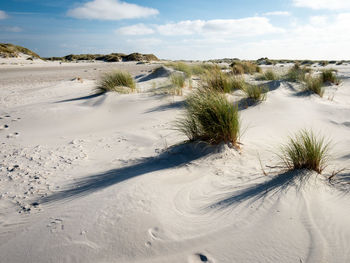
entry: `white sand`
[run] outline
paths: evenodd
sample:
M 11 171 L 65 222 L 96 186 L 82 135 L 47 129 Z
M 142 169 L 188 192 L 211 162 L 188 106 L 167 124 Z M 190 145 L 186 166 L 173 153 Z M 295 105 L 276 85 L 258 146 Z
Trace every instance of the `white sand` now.
M 173 121 L 181 115 L 183 97 L 162 97 L 146 91 L 153 86 L 152 82 L 163 83 L 163 78 L 138 83 L 139 93 L 126 95 L 108 94 L 90 97 L 100 74 L 113 68 L 127 69 L 140 80 L 158 65 L 137 65 L 133 63 L 73 63 L 39 62 L 22 66 L 10 64 L 0 65 L 0 262 L 259 262 L 350 262 L 350 254 L 349 169 L 336 177 L 335 186 L 331 186 L 326 177 L 311 174 L 303 181 L 293 177 L 295 173 L 280 174 L 274 166 L 278 165 L 275 153 L 289 134 L 302 128 L 311 128 L 333 139 L 333 159 L 325 174 L 330 175 L 334 169 L 350 168 L 350 66 L 337 67 L 344 83 L 337 87 L 328 87 L 324 98 L 295 96 L 297 86 L 279 82 L 262 104 L 240 111 L 245 131 L 241 140 L 243 144 L 241 154 L 224 146 L 213 149 L 207 147 L 176 145 L 187 139 L 172 129 Z M 267 175 L 263 174 L 259 160 L 259 156 Z M 71 79 L 81 77 L 83 82 Z

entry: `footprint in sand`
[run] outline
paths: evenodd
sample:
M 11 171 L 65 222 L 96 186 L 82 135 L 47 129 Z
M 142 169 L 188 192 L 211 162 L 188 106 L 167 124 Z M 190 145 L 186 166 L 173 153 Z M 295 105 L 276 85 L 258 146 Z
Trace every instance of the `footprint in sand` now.
M 5 124 L 6 125 L 0 125 L 0 130 L 8 129 L 9 127 L 9 126 Z
M 9 134 L 5 137 L 10 138 L 14 138 L 20 135 L 18 134 L 20 133 L 16 132 L 14 133 Z
M 148 232 L 152 239 L 159 240 L 160 240 L 159 235 L 159 231 L 158 227 L 155 227 L 150 229 L 149 228 Z
M 215 262 L 206 255 L 202 253 L 196 253 L 196 254 L 189 256 L 188 261 L 190 263 L 200 263 L 205 262 L 209 263 L 213 263 Z
M 151 248 L 152 247 L 152 243 L 149 241 L 145 243 L 145 245 L 146 247 Z
M 58 218 L 54 219 L 55 218 L 50 218 L 50 222 L 47 226 L 50 230 L 52 233 L 60 231 L 63 231 L 64 229 L 63 220 Z

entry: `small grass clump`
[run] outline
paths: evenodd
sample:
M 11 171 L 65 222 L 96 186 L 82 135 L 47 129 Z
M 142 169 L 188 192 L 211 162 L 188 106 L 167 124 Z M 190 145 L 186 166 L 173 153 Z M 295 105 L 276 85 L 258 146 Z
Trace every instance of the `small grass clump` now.
M 278 78 L 277 74 L 272 70 L 270 69 L 266 71 L 255 79 L 259 80 L 277 80 Z
M 107 92 L 112 91 L 122 93 L 130 93 L 135 91 L 136 89 L 136 85 L 133 78 L 129 72 L 119 71 L 112 71 L 114 72 L 107 73 L 103 76 L 99 84 L 98 88 L 97 88 L 99 92 Z
M 305 81 L 306 77 L 306 74 L 311 72 L 311 69 L 307 67 L 299 67 L 301 66 L 297 63 L 295 63 L 294 66 L 289 69 L 286 75 L 286 79 L 289 81 L 295 82 L 300 81 Z
M 209 71 L 213 71 L 214 70 L 219 69 L 218 65 L 214 64 L 202 63 L 201 64 L 197 64 L 191 65 L 191 70 L 193 75 L 201 75 L 205 74 Z
M 210 71 L 207 71 L 206 75 L 203 77 L 202 84 L 203 87 L 214 90 L 220 92 L 229 93 L 235 90 L 241 89 L 240 90 L 244 89 L 246 85 L 245 81 L 241 78 L 230 76 L 226 73 L 222 72 L 220 68 L 216 68 Z
M 279 156 L 284 166 L 289 170 L 305 169 L 310 170 L 316 171 L 320 175 L 327 165 L 328 160 L 329 156 L 330 143 L 326 141 L 324 137 L 320 137 L 314 134 L 314 132 L 306 130 L 302 130 L 293 137 L 289 137 L 289 142 L 281 147 L 281 151 Z
M 246 95 L 246 98 L 253 102 L 254 103 L 258 103 L 266 99 L 266 92 L 267 92 L 266 88 L 265 88 L 261 86 L 248 84 L 243 90 Z
M 190 64 L 182 62 L 171 62 L 164 65 L 171 67 L 176 70 L 182 72 L 186 75 L 187 78 L 189 78 L 193 75 L 200 75 L 204 74 L 208 71 L 210 71 L 220 68 L 215 64 L 204 63 Z
M 312 77 L 314 76 L 308 76 L 305 81 L 304 88 L 305 91 L 308 91 L 316 94 L 320 96 L 321 97 L 323 97 L 324 93 L 324 89 L 323 85 L 322 78 L 318 76 Z
M 232 68 L 232 72 L 236 75 L 243 74 L 252 74 L 261 72 L 261 68 L 256 64 L 248 61 L 235 61 L 229 66 Z
M 324 69 L 326 70 L 322 70 L 321 74 L 322 82 L 325 83 L 332 83 L 338 85 L 339 85 L 340 82 L 338 78 L 335 73 L 335 70 L 333 69 Z
M 172 67 L 174 69 L 178 71 L 183 72 L 186 76 L 188 78 L 192 76 L 192 70 L 190 65 L 186 63 L 182 62 L 171 62 L 166 64 L 166 66 Z
M 248 85 L 247 83 L 243 78 L 239 77 L 231 77 L 230 80 L 230 89 L 233 90 L 240 90 L 244 91 L 245 89 Z
M 328 65 L 330 63 L 327 61 L 320 61 L 319 63 L 319 67 L 320 66 L 324 67 Z
M 186 111 L 185 116 L 176 122 L 176 129 L 184 134 L 192 141 L 201 140 L 211 144 L 230 143 L 234 146 L 238 146 L 238 142 L 240 133 L 240 121 L 238 107 L 231 104 L 228 100 L 225 95 L 214 90 L 210 89 L 199 89 L 187 98 L 185 107 Z
M 185 84 L 185 78 L 184 74 L 173 73 L 170 77 L 171 82 L 174 88 L 174 95 L 178 95 L 181 96 L 183 94 L 182 89 L 184 88 Z

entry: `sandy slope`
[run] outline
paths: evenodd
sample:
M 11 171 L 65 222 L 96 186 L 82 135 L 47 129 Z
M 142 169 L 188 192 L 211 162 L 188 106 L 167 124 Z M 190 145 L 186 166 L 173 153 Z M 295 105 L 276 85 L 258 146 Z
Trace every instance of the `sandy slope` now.
M 350 168 L 350 67 L 339 68 L 343 81 L 341 86 L 328 88 L 324 98 L 296 96 L 298 87 L 282 83 L 274 83 L 266 101 L 259 105 L 240 111 L 245 131 L 242 137 L 242 154 L 225 146 L 213 148 L 201 145 L 179 145 L 185 138 L 171 129 L 173 122 L 181 113 L 181 98 L 163 97 L 147 91 L 155 80 L 160 84 L 165 79 L 149 80 L 137 84 L 143 92 L 127 95 L 107 94 L 91 97 L 99 74 L 116 67 L 124 67 L 140 80 L 157 65 L 137 65 L 131 63 L 55 65 L 44 67 L 28 65 L 19 69 L 11 66 L 0 69 L 0 157 L 0 262 L 266 262 L 346 262 L 350 260 L 349 172 L 339 175 L 333 188 L 324 177 L 310 174 L 301 178 L 298 173 L 280 173 L 274 167 L 277 163 L 274 153 L 290 133 L 301 128 L 313 128 L 333 139 L 334 159 L 327 172 L 343 167 Z M 259 157 L 268 175 L 263 175 Z M 71 79 L 82 76 L 83 82 Z

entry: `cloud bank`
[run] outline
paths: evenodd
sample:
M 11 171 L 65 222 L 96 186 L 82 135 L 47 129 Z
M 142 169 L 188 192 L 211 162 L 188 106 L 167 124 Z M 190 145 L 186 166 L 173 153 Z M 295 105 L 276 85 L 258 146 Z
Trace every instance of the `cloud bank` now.
M 333 1 L 325 0 L 293 0 L 294 5 L 298 7 L 304 7 L 313 9 L 317 10 L 322 9 L 335 10 L 339 10 L 350 9 L 350 1 L 348 0 L 331 0 Z
M 68 10 L 67 14 L 68 16 L 80 19 L 86 19 L 109 20 L 117 20 L 139 18 L 143 18 L 158 14 L 160 12 L 155 9 L 141 6 L 117 0 L 92 0 L 94 1 L 87 2 L 80 6 L 72 9 Z
M 158 33 L 163 36 L 187 36 L 194 35 L 217 36 L 229 37 L 232 38 L 246 36 L 255 36 L 273 33 L 281 33 L 283 30 L 272 25 L 266 17 L 247 17 L 249 18 L 237 19 L 227 19 L 205 20 L 187 20 L 174 23 L 169 23 L 161 25 L 153 25 L 147 26 L 143 24 L 139 24 L 131 26 L 118 28 L 117 32 L 124 35 L 142 35 Z

